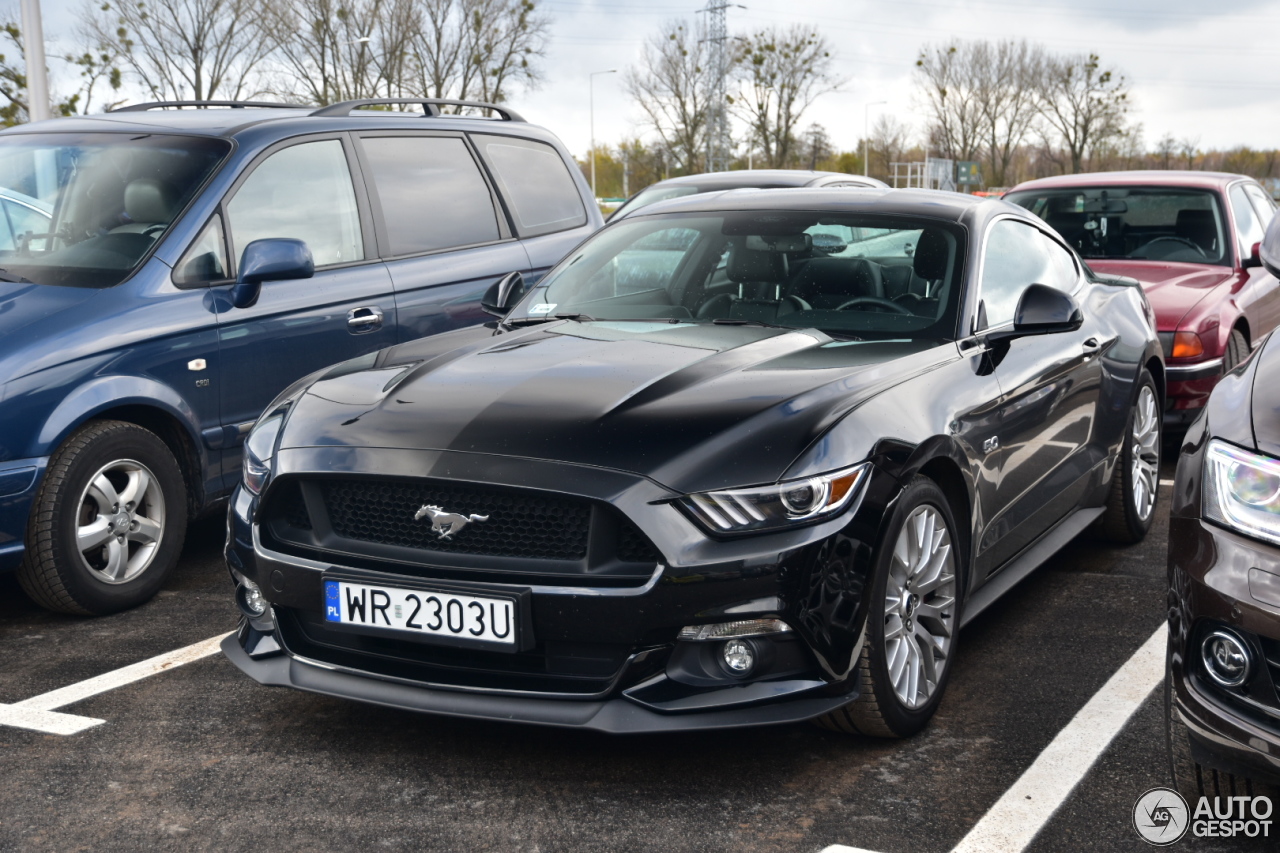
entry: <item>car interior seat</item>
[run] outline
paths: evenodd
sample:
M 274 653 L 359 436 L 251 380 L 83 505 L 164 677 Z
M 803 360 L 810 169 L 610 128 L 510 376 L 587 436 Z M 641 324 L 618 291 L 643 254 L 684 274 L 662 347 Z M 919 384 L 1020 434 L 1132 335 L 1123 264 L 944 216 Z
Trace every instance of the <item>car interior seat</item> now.
M 809 305 L 792 296 L 783 296 L 782 289 L 790 277 L 793 255 L 800 256 L 811 254 L 812 246 L 808 233 L 775 237 L 748 236 L 735 238 L 730 244 L 725 272 L 728 280 L 738 285 L 737 293 L 721 293 L 704 302 L 695 313 L 700 318 L 730 317 L 771 321 L 780 314 L 809 309 Z
M 145 233 L 153 229 L 159 230 L 168 225 L 172 218 L 174 210 L 174 194 L 169 186 L 161 181 L 149 178 L 141 178 L 130 181 L 125 188 L 123 198 L 124 214 L 132 221 L 112 229 L 112 233 Z

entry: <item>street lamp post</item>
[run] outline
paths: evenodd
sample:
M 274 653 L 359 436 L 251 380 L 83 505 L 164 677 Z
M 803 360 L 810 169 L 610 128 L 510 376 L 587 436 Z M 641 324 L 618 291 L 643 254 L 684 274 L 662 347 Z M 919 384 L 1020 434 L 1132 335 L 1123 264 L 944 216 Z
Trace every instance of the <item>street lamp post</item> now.
M 877 102 L 871 102 L 864 105 L 864 142 L 863 146 L 864 150 L 864 176 L 869 176 L 869 109 L 873 106 L 884 105 L 888 103 L 887 101 L 879 101 Z
M 24 58 L 26 69 L 28 96 L 28 116 L 30 121 L 44 120 L 52 117 L 47 77 L 42 20 L 39 0 L 21 0 L 21 11 Z
M 596 156 L 594 130 L 594 77 L 599 75 L 616 73 L 617 69 L 599 71 L 589 73 L 589 94 L 590 128 L 591 187 L 593 199 L 598 198 L 596 187 Z

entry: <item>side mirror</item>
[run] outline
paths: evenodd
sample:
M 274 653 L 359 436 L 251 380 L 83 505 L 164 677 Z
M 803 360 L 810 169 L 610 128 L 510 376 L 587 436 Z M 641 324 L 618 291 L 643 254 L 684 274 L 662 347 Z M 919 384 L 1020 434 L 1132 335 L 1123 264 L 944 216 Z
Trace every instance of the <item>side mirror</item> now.
M 1242 268 L 1248 269 L 1263 266 L 1260 253 L 1262 243 L 1258 242 L 1252 245 L 1249 256 L 1242 260 Z
M 1271 221 L 1259 246 L 1258 254 L 1261 264 L 1274 276 L 1280 277 L 1280 215 L 1276 215 Z
M 491 315 L 501 318 L 505 317 L 519 300 L 525 295 L 525 286 L 522 274 L 518 271 L 509 273 L 489 287 L 481 300 L 481 309 Z
M 1083 316 L 1079 306 L 1071 296 L 1055 288 L 1039 283 L 1033 283 L 1024 290 L 1017 305 L 1012 329 L 1003 329 L 988 333 L 987 337 L 990 342 L 1006 341 L 1021 337 L 1069 332 L 1079 329 L 1083 322 Z
M 280 237 L 253 241 L 246 246 L 240 259 L 238 279 L 231 292 L 231 300 L 234 307 L 245 308 L 254 304 L 258 298 L 261 282 L 268 281 L 311 278 L 315 270 L 312 254 L 304 241 Z

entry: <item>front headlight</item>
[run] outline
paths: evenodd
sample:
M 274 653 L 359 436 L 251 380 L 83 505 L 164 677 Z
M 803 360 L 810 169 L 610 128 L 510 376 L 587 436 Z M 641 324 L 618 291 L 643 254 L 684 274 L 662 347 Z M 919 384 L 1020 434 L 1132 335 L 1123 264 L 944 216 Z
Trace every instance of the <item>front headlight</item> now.
M 278 410 L 259 420 L 251 430 L 245 444 L 243 459 L 243 483 L 253 494 L 260 494 L 271 473 L 273 457 L 278 436 L 284 421 L 285 410 Z
M 679 504 L 711 533 L 732 534 L 778 529 L 830 518 L 845 509 L 861 489 L 869 474 L 869 462 L 821 475 L 764 486 L 692 494 L 680 499 Z
M 1280 545 L 1280 460 L 1248 451 L 1215 439 L 1210 442 L 1206 451 L 1203 491 L 1203 516 L 1208 519 L 1251 536 Z

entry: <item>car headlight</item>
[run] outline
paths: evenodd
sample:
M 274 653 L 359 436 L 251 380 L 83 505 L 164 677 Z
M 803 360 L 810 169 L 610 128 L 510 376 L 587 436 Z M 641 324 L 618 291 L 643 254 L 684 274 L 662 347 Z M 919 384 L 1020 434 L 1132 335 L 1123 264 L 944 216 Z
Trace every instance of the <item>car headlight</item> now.
M 260 494 L 271 474 L 273 458 L 278 437 L 285 418 L 285 410 L 276 410 L 256 423 L 246 439 L 243 457 L 243 483 L 253 494 Z
M 827 519 L 844 510 L 861 489 L 869 474 L 869 462 L 814 477 L 786 481 L 771 485 L 692 494 L 680 499 L 679 504 L 711 533 L 730 534 L 770 530 Z
M 1203 516 L 1220 524 L 1271 543 L 1280 544 L 1280 460 L 1248 451 L 1218 440 L 1212 440 L 1206 449 L 1203 495 Z

